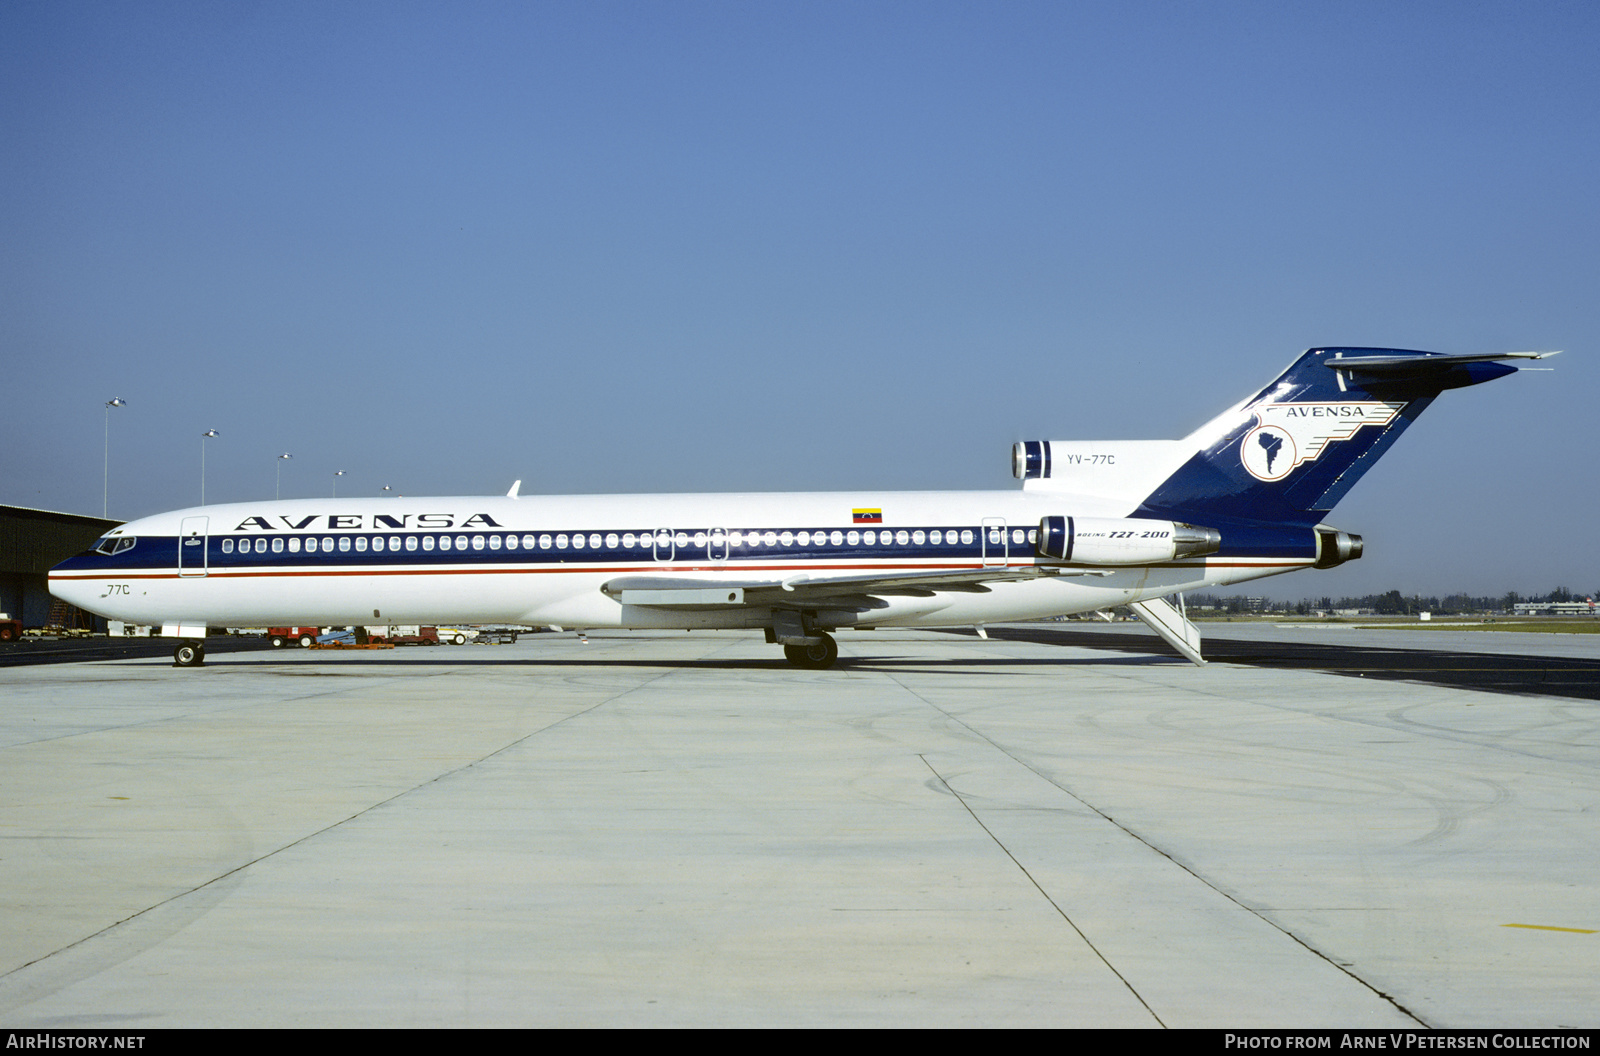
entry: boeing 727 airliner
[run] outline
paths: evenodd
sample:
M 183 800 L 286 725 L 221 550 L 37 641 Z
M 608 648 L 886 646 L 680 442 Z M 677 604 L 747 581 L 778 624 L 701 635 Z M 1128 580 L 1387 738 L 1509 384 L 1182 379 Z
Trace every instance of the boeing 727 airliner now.
M 1329 568 L 1361 556 L 1361 538 L 1325 524 L 1325 515 L 1440 392 L 1509 375 L 1518 368 L 1498 361 L 1554 354 L 1450 355 L 1409 350 L 1329 347 L 1309 349 L 1275 380 L 1180 441 L 1019 442 L 1012 453 L 1018 491 L 518 497 L 410 499 L 273 501 L 198 507 L 129 521 L 49 573 L 52 594 L 106 617 L 162 627 L 181 667 L 202 663 L 208 625 L 508 623 L 603 628 L 760 630 L 798 666 L 826 669 L 839 655 L 833 632 L 847 628 L 972 626 L 1086 612 L 1125 604 L 1187 658 L 1202 664 L 1199 635 L 1181 610 L 1181 594 L 1309 567 Z

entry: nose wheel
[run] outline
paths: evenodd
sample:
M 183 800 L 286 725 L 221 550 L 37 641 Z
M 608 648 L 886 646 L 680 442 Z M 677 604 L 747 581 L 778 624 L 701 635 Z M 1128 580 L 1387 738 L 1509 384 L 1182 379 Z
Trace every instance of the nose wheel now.
M 811 645 L 800 644 L 784 646 L 786 660 L 797 666 L 809 669 L 826 669 L 834 664 L 838 656 L 838 649 L 835 640 L 825 632 L 817 632 L 820 641 Z
M 203 642 L 186 640 L 179 643 L 176 647 L 174 653 L 175 665 L 181 667 L 194 667 L 203 665 L 205 653 Z

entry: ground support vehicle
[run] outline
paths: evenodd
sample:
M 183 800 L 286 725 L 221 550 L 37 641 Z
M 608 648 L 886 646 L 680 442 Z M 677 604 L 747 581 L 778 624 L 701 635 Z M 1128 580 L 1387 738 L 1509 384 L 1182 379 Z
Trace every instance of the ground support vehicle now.
M 309 648 L 323 631 L 318 627 L 275 627 L 268 629 L 267 636 L 274 648 L 281 648 L 290 644 L 297 644 L 301 647 Z
M 429 626 L 396 626 L 394 627 L 369 627 L 365 629 L 369 640 L 376 643 L 385 643 L 396 646 L 406 645 L 427 646 L 435 646 L 441 644 L 437 628 Z

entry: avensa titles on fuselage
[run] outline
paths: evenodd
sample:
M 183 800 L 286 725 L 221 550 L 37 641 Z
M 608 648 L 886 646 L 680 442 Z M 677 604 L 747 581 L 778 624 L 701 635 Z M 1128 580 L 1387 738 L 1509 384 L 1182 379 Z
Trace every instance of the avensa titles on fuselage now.
M 518 497 L 349 500 L 303 500 L 201 507 L 131 521 L 50 573 L 53 594 L 109 618 L 159 625 L 178 642 L 179 664 L 201 662 L 205 627 L 222 625 L 463 622 L 672 629 L 743 628 L 762 631 L 797 664 L 826 668 L 838 657 L 832 633 L 842 628 L 975 625 L 1127 606 L 1181 652 L 1200 663 L 1198 633 L 1166 597 L 1306 567 L 1329 567 L 1360 555 L 1361 539 L 1324 524 L 1324 515 L 1437 393 L 1514 372 L 1495 360 L 1542 355 L 1452 356 L 1402 350 L 1322 348 L 1308 351 L 1271 383 L 1181 441 L 1028 442 L 1012 451 L 1019 491 Z
M 466 517 L 457 525 L 457 515 L 449 512 L 394 515 L 386 512 L 373 514 L 353 513 L 325 515 L 325 523 L 321 526 L 329 531 L 343 531 L 366 528 L 381 530 L 412 527 L 429 530 L 460 528 L 502 528 L 488 514 L 477 514 Z M 246 517 L 233 531 L 245 531 L 253 528 L 268 532 L 284 530 L 302 532 L 317 524 L 320 515 L 314 514 L 298 518 L 279 514 L 276 525 L 267 516 L 255 515 Z M 408 520 L 415 516 L 415 525 L 408 525 Z

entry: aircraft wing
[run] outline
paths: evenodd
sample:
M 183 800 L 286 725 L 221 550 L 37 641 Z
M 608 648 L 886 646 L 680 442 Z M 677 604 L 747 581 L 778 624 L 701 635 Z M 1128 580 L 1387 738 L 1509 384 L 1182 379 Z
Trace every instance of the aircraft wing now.
M 931 597 L 941 592 L 988 593 L 987 583 L 1024 580 L 1058 573 L 1055 569 L 1032 567 L 987 567 L 830 575 L 804 573 L 784 579 L 708 580 L 664 577 L 630 576 L 607 581 L 601 590 L 625 604 L 678 609 L 705 609 L 744 606 L 799 608 L 818 607 L 868 609 L 883 607 L 881 596 Z M 1097 571 L 1067 570 L 1065 574 L 1107 574 Z

